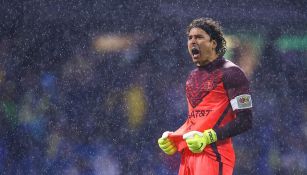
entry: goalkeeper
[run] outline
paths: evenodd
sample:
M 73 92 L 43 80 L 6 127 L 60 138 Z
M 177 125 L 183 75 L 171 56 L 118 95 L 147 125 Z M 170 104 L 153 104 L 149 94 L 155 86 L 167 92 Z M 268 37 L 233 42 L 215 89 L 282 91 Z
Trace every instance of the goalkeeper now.
M 164 132 L 162 136 L 158 141 L 159 146 L 166 154 L 172 155 L 179 151 L 181 155 L 181 161 L 178 175 L 232 175 L 235 162 L 235 155 L 231 138 L 246 131 L 252 127 L 252 104 L 249 87 L 249 82 L 241 69 L 233 63 L 223 58 L 226 48 L 226 43 L 219 23 L 209 18 L 200 18 L 192 21 L 187 29 L 188 41 L 188 50 L 196 67 L 190 74 L 186 82 L 186 94 L 188 105 L 188 118 L 180 128 L 173 132 Z

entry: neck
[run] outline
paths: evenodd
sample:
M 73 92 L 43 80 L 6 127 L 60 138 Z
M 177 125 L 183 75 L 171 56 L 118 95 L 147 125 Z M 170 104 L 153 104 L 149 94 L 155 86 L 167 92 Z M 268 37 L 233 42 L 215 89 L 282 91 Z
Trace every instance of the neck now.
M 200 67 L 198 66 L 204 66 L 212 62 L 218 58 L 218 55 L 216 54 L 213 55 L 215 56 L 212 56 L 206 60 L 201 62 L 197 62 L 196 65 L 196 66 Z

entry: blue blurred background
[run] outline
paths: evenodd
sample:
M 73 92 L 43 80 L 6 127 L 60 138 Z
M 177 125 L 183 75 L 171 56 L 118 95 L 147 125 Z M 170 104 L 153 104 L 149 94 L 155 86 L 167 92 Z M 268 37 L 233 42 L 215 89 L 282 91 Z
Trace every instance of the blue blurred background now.
M 185 81 L 190 70 L 194 68 L 187 50 L 185 29 L 192 19 L 200 17 L 211 17 L 221 22 L 226 37 L 228 49 L 225 57 L 241 66 L 251 82 L 254 110 L 253 129 L 235 138 L 234 145 L 237 156 L 235 174 L 284 175 L 296 175 L 307 174 L 307 68 L 307 1 L 268 1 L 264 0 L 252 1 L 207 1 L 117 0 L 107 1 L 101 0 L 55 1 L 41 0 L 2 0 L 0 7 L 0 174 L 30 174 L 107 175 L 177 175 L 180 158 L 179 154 L 169 157 L 162 153 L 157 146 L 157 140 L 164 131 L 177 129 L 187 118 L 187 106 L 185 96 Z

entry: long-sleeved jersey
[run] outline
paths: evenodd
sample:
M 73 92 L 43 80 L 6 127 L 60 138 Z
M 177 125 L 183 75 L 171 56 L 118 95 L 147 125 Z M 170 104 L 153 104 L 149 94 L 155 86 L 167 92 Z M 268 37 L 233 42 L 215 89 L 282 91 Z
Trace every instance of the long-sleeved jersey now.
M 233 63 L 220 57 L 212 62 L 202 67 L 198 67 L 191 72 L 186 83 L 186 93 L 188 105 L 188 117 L 184 124 L 170 136 L 170 139 L 174 141 L 177 147 L 178 151 L 190 151 L 187 147 L 186 142 L 182 139 L 182 135 L 193 130 L 202 132 L 207 129 L 213 128 L 217 132 L 218 141 L 205 147 L 204 152 L 210 157 L 222 163 L 224 163 L 233 167 L 235 162 L 235 155 L 232 143 L 231 137 L 251 128 L 251 110 L 252 105 L 249 87 L 249 82 L 241 69 Z

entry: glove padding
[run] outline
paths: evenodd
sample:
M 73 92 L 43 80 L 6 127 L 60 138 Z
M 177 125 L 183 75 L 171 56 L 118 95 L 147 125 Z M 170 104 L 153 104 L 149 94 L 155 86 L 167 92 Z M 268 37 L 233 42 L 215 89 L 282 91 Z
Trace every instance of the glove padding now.
M 183 139 L 186 140 L 187 145 L 190 151 L 194 153 L 201 153 L 207 145 L 217 141 L 217 139 L 216 132 L 212 129 L 207 129 L 209 130 L 205 130 L 203 133 L 198 131 L 191 131 L 183 135 Z
M 176 153 L 177 151 L 177 149 L 173 142 L 169 139 L 168 138 L 169 134 L 173 133 L 174 132 L 167 131 L 163 133 L 162 137 L 158 139 L 158 144 L 162 151 L 169 155 L 172 155 Z

